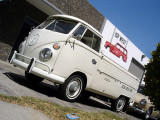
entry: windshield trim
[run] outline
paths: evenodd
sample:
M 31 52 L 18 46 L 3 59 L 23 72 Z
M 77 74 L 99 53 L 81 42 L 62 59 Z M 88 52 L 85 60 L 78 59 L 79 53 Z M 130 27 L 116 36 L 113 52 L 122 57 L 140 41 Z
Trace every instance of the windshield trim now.
M 72 30 L 79 24 L 77 21 L 68 20 L 61 18 L 56 18 L 54 19 L 48 19 L 46 20 L 38 26 L 35 28 L 39 29 L 43 29 L 50 30 L 50 31 L 59 33 L 66 34 L 71 34 L 69 33 L 73 31 Z M 52 23 L 53 25 L 55 21 L 60 21 L 66 23 L 67 26 L 67 23 L 73 25 L 73 29 L 72 27 L 70 31 L 70 29 L 68 25 L 68 30 L 69 32 L 66 31 L 66 33 L 65 33 L 65 29 L 64 28 L 64 32 L 60 31 L 52 30 L 46 28 L 49 27 Z M 63 31 L 63 26 L 62 29 Z

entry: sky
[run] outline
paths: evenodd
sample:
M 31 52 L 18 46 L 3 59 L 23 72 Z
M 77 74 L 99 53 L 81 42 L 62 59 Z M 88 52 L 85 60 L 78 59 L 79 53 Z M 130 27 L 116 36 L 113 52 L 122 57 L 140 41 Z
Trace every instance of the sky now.
M 121 31 L 125 36 L 143 52 L 149 59 L 153 56 L 151 56 L 151 51 L 156 50 L 156 46 L 159 41 L 160 43 L 160 0 L 88 0 L 99 12 L 103 14 L 104 18 L 105 17 Z

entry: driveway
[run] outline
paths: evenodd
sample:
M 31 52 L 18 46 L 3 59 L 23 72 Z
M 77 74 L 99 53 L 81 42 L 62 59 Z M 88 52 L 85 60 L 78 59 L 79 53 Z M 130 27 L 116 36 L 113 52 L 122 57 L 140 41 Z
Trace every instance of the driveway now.
M 40 112 L 37 111 L 31 108 L 27 107 L 23 107 L 15 104 L 9 103 L 2 101 L 0 101 L 0 108 L 4 108 L 0 110 L 0 120 L 52 120 Z
M 58 86 L 54 85 L 53 83 L 46 80 L 45 80 L 41 83 L 34 85 L 29 83 L 26 79 L 24 75 L 24 71 L 6 62 L 0 61 L 0 94 L 2 94 L 10 96 L 18 96 L 16 97 L 24 96 L 28 96 L 38 98 L 44 100 L 51 101 L 55 103 L 59 104 L 63 106 L 66 106 L 80 109 L 84 111 L 92 112 L 96 112 L 105 111 L 111 112 L 118 115 L 126 117 L 129 120 L 141 120 L 141 118 L 139 118 L 139 116 L 134 117 L 131 115 L 124 113 L 115 113 L 111 111 L 109 106 L 103 104 L 96 99 L 92 97 L 88 99 L 80 99 L 79 101 L 71 103 L 66 101 L 62 100 L 59 96 Z

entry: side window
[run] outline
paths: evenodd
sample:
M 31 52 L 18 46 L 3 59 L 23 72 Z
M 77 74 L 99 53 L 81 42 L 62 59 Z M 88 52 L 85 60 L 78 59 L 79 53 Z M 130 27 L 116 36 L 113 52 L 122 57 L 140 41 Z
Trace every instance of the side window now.
M 94 35 L 94 39 L 92 44 L 92 48 L 98 52 L 99 52 L 100 45 L 101 41 L 101 38 L 99 37 L 100 36 Z
M 96 35 L 91 31 L 88 29 L 87 29 L 86 33 L 84 35 L 81 40 L 81 42 L 82 42 L 88 46 L 92 48 L 96 51 L 99 52 L 100 45 L 101 39 L 101 38 Z
M 85 27 L 81 25 L 75 32 L 73 35 L 74 37 L 78 37 L 76 36 L 81 35 L 82 36 L 86 28 Z
M 93 34 L 94 36 L 93 32 L 87 29 L 86 33 L 84 35 L 81 40 L 81 42 L 82 42 L 88 46 L 91 47 L 93 38 L 94 37 Z

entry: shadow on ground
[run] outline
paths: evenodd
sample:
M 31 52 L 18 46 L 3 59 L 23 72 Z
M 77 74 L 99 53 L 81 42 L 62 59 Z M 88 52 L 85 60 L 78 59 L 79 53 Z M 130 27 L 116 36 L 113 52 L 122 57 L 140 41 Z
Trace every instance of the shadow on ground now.
M 57 90 L 57 86 L 53 86 L 49 84 L 43 82 L 36 84 L 31 83 L 28 81 L 27 80 L 24 76 L 9 72 L 8 72 L 4 73 L 4 74 L 13 81 L 17 83 L 18 83 L 18 84 L 33 90 L 40 93 L 47 95 L 49 97 L 57 97 L 59 96 L 55 93 L 57 92 L 51 92 Z
M 138 113 L 131 111 L 127 111 L 127 114 L 133 116 L 137 118 L 139 118 L 143 120 L 144 119 L 143 114 Z M 148 118 L 150 119 L 146 119 L 149 120 L 157 120 L 154 118 Z
M 51 86 L 49 83 L 43 82 L 36 84 L 31 83 L 28 81 L 27 80 L 24 76 L 10 72 L 5 72 L 7 73 L 4 73 L 9 79 L 17 83 L 18 83 L 18 84 L 33 90 L 37 92 L 48 96 L 49 97 L 55 97 L 61 100 L 62 100 L 60 96 L 59 95 L 60 93 L 58 87 L 59 89 L 59 86 L 52 84 Z M 81 98 L 77 101 L 75 101 L 81 104 L 89 106 L 98 108 L 103 109 L 110 109 L 109 107 L 96 101 L 91 99 Z

